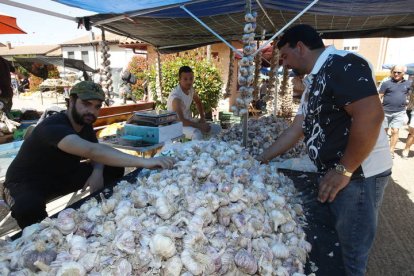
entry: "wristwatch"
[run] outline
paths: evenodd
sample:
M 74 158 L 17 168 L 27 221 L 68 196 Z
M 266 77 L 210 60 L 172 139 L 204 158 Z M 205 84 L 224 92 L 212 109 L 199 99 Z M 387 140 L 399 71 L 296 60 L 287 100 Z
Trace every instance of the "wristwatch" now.
M 345 176 L 350 177 L 352 176 L 352 173 L 348 171 L 347 170 L 344 165 L 339 164 L 337 165 L 336 165 L 335 169 L 336 173 L 341 174 Z

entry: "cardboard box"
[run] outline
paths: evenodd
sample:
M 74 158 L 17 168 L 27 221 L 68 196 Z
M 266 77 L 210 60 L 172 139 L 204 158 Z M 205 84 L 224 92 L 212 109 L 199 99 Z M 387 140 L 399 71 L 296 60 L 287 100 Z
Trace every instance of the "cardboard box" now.
M 164 126 L 143 126 L 131 124 L 125 124 L 124 129 L 124 135 L 129 135 L 138 136 L 142 137 L 142 141 L 148 143 L 155 144 L 163 142 L 179 137 L 183 135 L 183 127 L 182 122 L 175 122 L 171 124 Z

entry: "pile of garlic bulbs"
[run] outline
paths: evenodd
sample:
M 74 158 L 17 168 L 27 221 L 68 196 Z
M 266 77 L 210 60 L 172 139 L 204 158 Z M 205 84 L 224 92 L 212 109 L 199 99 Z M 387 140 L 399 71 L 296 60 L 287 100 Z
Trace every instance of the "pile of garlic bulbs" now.
M 239 91 L 239 96 L 237 97 L 235 105 L 230 108 L 233 114 L 237 116 L 241 116 L 247 114 L 249 106 L 253 99 L 253 93 L 254 89 L 253 87 L 255 67 L 254 64 L 254 53 L 256 49 L 255 41 L 254 43 L 255 37 L 256 21 L 257 13 L 255 12 L 245 14 L 245 20 L 244 33 L 242 37 L 243 45 L 243 56 L 239 62 L 239 72 L 238 77 Z
M 251 155 L 255 157 L 259 155 L 267 148 L 271 146 L 274 141 L 281 135 L 283 131 L 289 127 L 290 123 L 286 119 L 280 118 L 271 115 L 269 116 L 263 116 L 259 118 L 249 118 L 248 125 L 248 130 L 247 149 Z M 224 141 L 241 141 L 243 136 L 242 124 L 234 124 L 232 127 L 222 130 L 218 137 Z M 301 141 L 295 145 L 292 149 L 278 157 L 278 159 L 284 159 L 300 157 L 306 154 L 306 145 Z
M 5 241 L 1 244 L 0 263 L 0 275 L 30 275 L 34 273 L 41 275 L 191 275 L 304 275 L 304 266 L 311 246 L 306 240 L 302 226 L 305 225 L 303 208 L 295 195 L 296 191 L 291 180 L 268 165 L 260 165 L 238 144 L 212 140 L 189 142 L 167 152 L 174 157 L 178 160 L 172 170 L 153 171 L 143 170 L 134 185 L 122 180 L 114 189 L 113 194 L 108 200 L 101 195 L 101 202 L 92 199 L 84 203 L 78 210 L 68 209 L 62 211 L 56 219 L 47 219 L 24 229 L 22 237 L 14 241 Z

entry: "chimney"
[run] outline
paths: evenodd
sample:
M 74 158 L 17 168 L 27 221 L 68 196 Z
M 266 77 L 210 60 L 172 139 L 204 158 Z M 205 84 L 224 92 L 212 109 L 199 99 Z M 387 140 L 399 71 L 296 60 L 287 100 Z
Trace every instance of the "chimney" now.
M 9 50 L 12 49 L 11 44 L 10 40 L 9 42 L 8 40 L 6 43 Z

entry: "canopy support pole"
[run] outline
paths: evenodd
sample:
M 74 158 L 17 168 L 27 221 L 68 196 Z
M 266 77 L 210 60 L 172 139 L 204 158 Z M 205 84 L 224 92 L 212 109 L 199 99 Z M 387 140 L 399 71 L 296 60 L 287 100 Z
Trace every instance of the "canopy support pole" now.
M 7 5 L 12 6 L 23 9 L 44 14 L 51 16 L 57 17 L 63 19 L 71 20 L 72 21 L 76 21 L 76 19 L 75 17 L 71 17 L 67 15 L 54 12 L 39 8 L 24 4 L 12 1 L 6 0 L 1 0 L 0 2 L 3 4 Z
M 270 43 L 278 36 L 287 28 L 291 25 L 301 16 L 306 12 L 320 0 L 315 0 L 307 6 L 304 10 L 297 15 L 291 20 L 275 34 L 259 48 L 252 54 L 254 56 L 261 50 Z
M 275 25 L 271 19 L 267 12 L 264 8 L 260 0 L 256 0 L 256 1 L 264 14 L 270 23 L 273 27 L 276 32 L 276 28 L 277 29 Z
M 184 5 L 179 7 L 182 9 L 190 15 L 195 20 L 201 25 L 209 31 L 220 40 L 228 46 L 228 47 L 241 56 L 243 56 L 244 55 L 233 46 L 218 34 L 207 25 L 191 12 L 190 12 Z

